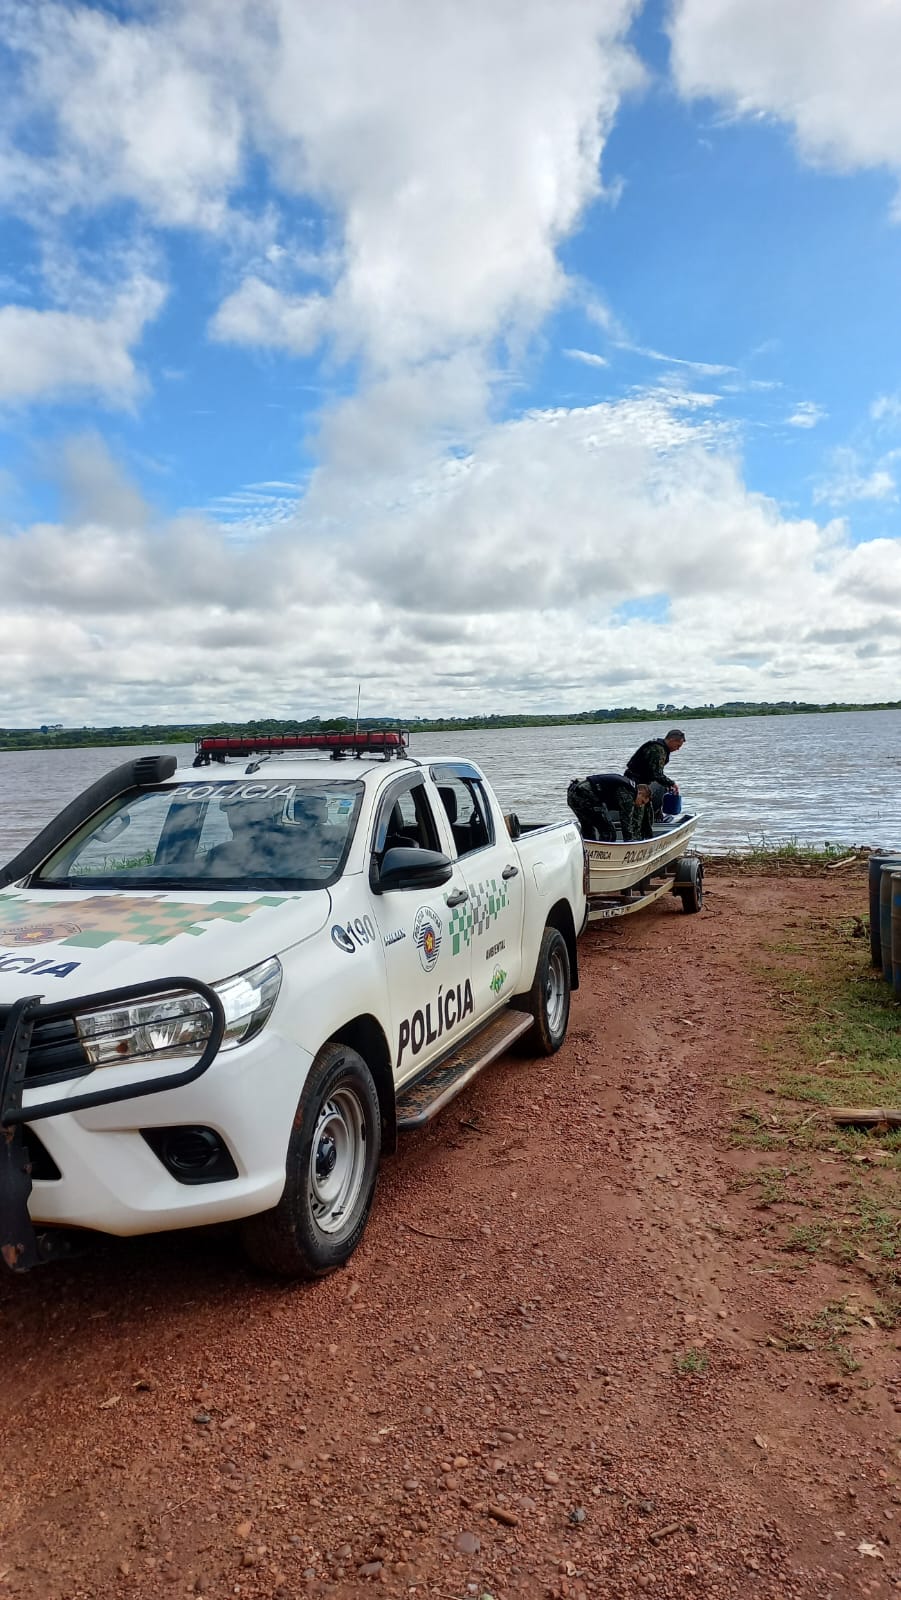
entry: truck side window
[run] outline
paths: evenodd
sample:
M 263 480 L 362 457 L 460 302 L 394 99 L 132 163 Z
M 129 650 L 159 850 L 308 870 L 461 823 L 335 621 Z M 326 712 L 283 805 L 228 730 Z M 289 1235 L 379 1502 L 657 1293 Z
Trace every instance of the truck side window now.
M 453 834 L 458 856 L 463 856 L 492 844 L 495 839 L 491 811 L 481 783 L 474 779 L 443 774 L 437 788 Z
M 397 847 L 418 847 L 438 851 L 439 845 L 436 827 L 424 785 L 421 780 L 404 789 L 392 791 L 383 803 L 376 832 L 375 849 L 380 854 L 386 849 Z

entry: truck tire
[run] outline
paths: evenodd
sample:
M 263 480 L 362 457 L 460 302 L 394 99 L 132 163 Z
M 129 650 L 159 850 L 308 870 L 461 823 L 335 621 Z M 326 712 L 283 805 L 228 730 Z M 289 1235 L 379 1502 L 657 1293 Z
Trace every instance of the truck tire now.
M 571 996 L 571 972 L 568 948 L 563 936 L 555 927 L 546 927 L 543 934 L 533 984 L 527 999 L 526 1008 L 534 1018 L 534 1025 L 524 1037 L 523 1046 L 529 1053 L 549 1056 L 555 1053 L 564 1042 L 568 1025 Z
M 242 1241 L 250 1259 L 265 1271 L 286 1278 L 319 1278 L 347 1262 L 363 1236 L 375 1190 L 381 1149 L 381 1120 L 377 1090 L 365 1061 L 356 1051 L 340 1043 L 326 1044 L 311 1067 L 296 1113 L 287 1152 L 285 1188 L 277 1207 L 243 1222 Z

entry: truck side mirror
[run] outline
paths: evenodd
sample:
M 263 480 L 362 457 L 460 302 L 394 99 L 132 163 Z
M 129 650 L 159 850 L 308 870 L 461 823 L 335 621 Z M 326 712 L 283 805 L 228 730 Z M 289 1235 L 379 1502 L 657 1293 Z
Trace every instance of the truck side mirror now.
M 370 869 L 370 887 L 374 893 L 405 889 L 423 890 L 440 887 L 452 877 L 454 868 L 450 859 L 441 852 L 415 847 L 394 847 L 387 850 L 381 858 L 373 857 Z

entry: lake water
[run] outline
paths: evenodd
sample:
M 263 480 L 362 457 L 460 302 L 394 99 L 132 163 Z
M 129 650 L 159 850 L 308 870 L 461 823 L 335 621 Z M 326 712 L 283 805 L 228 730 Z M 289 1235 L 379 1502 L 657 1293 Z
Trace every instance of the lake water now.
M 680 783 L 684 808 L 703 813 L 696 840 L 702 850 L 746 849 L 762 840 L 901 847 L 898 798 L 901 787 L 901 711 L 871 712 L 687 721 L 685 747 L 672 758 L 667 771 Z M 565 793 L 569 778 L 593 772 L 622 770 L 634 749 L 647 738 L 666 732 L 666 718 L 659 723 L 568 726 L 414 735 L 411 753 L 454 754 L 471 758 L 484 768 L 504 806 L 528 822 L 566 816 Z M 7 860 L 80 790 L 131 755 L 166 749 L 190 765 L 192 746 L 146 746 L 0 753 L 0 862 Z

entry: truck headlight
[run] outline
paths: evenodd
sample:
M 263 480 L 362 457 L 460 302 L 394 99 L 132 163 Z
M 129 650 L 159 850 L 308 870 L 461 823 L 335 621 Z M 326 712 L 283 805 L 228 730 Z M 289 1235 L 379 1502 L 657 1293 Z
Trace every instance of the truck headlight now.
M 156 1060 L 201 1051 L 210 1033 L 210 1011 L 199 994 L 187 991 L 164 997 L 75 1015 L 76 1027 L 87 1057 L 94 1066 L 118 1065 L 152 1056 Z M 249 1040 L 264 1026 L 277 997 L 282 979 L 282 964 L 274 956 L 253 968 L 211 986 L 221 1000 L 225 1014 L 225 1029 L 220 1049 L 229 1049 Z
M 253 968 L 212 986 L 222 1002 L 226 1024 L 221 1049 L 227 1049 L 247 1041 L 261 1030 L 268 1018 L 278 995 L 282 978 L 282 967 L 278 958 L 273 957 Z

